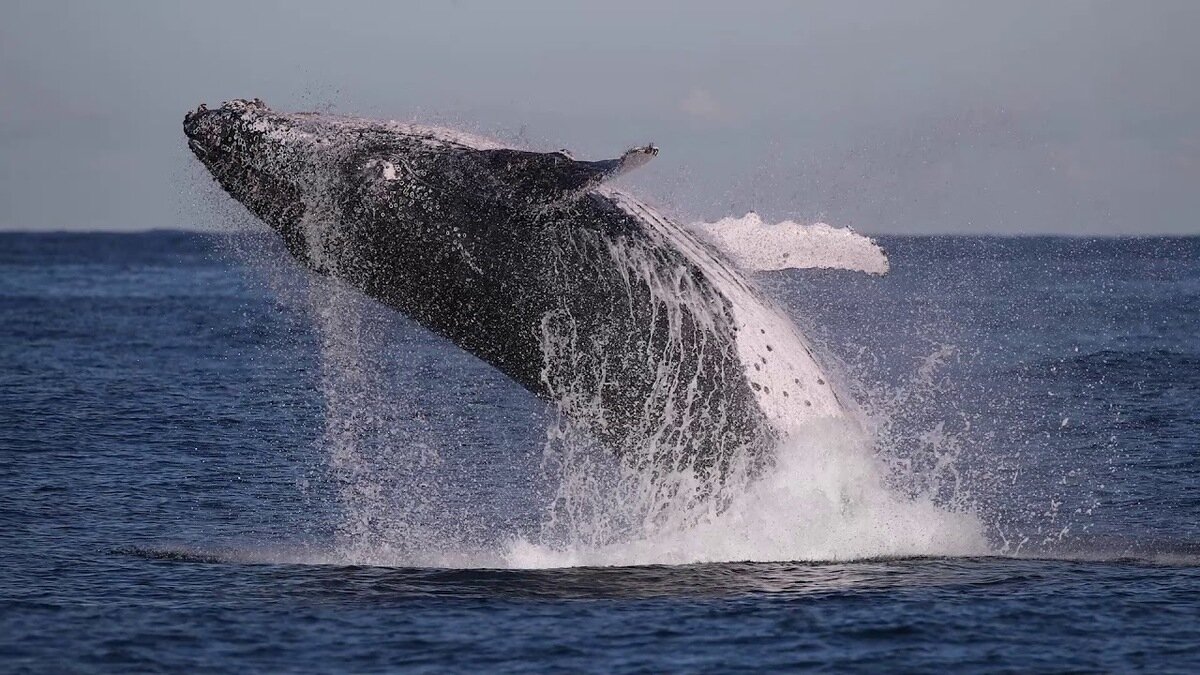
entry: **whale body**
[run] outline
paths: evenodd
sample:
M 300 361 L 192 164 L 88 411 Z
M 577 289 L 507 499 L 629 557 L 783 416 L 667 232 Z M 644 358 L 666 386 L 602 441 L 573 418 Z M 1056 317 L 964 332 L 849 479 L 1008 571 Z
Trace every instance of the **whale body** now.
M 564 153 L 530 152 L 450 129 L 312 113 L 280 114 L 256 100 L 234 100 L 210 109 L 202 105 L 183 119 L 189 147 L 225 191 L 278 233 L 290 254 L 312 271 L 347 283 L 487 362 L 545 401 L 627 462 L 703 472 L 723 471 L 738 458 L 769 456 L 770 447 L 814 418 L 843 416 L 845 400 L 819 366 L 808 341 L 718 251 L 654 209 L 604 182 L 647 161 L 659 151 L 652 146 L 632 149 L 616 160 L 581 162 Z

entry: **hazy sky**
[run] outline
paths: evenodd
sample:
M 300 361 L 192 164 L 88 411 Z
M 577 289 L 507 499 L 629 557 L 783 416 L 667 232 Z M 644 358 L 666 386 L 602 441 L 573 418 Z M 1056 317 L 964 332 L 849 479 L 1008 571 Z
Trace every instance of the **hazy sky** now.
M 362 2 L 298 0 L 289 2 L 4 0 L 0 5 L 0 229 L 130 229 L 197 226 L 206 211 L 195 185 L 205 177 L 187 151 L 181 129 L 182 114 L 199 103 L 258 96 L 280 110 L 317 109 L 462 126 L 540 149 L 568 148 L 583 158 L 613 157 L 631 145 L 652 141 L 664 148 L 660 157 L 629 179 L 635 192 L 687 219 L 757 210 L 767 218 L 819 219 L 873 233 L 908 232 L 1200 233 L 1200 0 L 1130 2 L 909 0 L 818 2 Z

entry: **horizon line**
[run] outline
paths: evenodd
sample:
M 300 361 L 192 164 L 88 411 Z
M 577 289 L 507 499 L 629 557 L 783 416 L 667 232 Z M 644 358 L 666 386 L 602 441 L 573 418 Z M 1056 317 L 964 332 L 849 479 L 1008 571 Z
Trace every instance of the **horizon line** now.
M 858 234 L 869 237 L 897 237 L 920 238 L 950 237 L 967 238 L 1017 239 L 1036 238 L 1079 239 L 1200 239 L 1200 231 L 1192 233 L 1155 232 L 1147 233 L 1105 233 L 1019 232 L 985 233 L 961 231 L 931 232 L 897 232 L 883 233 L 854 230 Z M 0 228 L 0 235 L 131 235 L 163 233 L 209 235 L 242 235 L 275 233 L 271 230 L 194 228 L 178 227 L 73 229 L 69 228 L 34 229 L 28 228 Z

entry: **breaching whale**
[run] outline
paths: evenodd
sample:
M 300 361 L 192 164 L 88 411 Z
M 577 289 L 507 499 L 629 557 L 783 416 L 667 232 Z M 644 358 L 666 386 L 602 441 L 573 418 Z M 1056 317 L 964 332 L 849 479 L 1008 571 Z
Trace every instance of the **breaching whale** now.
M 649 206 L 604 182 L 647 161 L 659 152 L 654 146 L 637 147 L 610 161 L 578 161 L 564 152 L 530 152 L 448 129 L 313 113 L 280 114 L 256 100 L 234 100 L 210 109 L 203 105 L 186 114 L 183 127 L 190 147 L 223 189 L 279 234 L 288 251 L 312 271 L 338 279 L 402 313 L 488 363 L 546 401 L 625 461 L 675 469 L 724 470 L 737 458 L 768 456 L 770 447 L 814 418 L 843 416 L 845 400 L 819 366 L 809 342 L 710 245 Z

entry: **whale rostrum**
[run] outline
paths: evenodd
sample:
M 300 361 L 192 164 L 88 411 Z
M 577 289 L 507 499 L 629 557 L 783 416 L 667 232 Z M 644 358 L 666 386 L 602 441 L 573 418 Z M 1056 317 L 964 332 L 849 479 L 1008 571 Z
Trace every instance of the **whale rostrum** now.
M 578 161 L 565 152 L 530 152 L 450 129 L 322 114 L 275 112 L 255 98 L 188 112 L 183 123 L 189 146 L 223 189 L 279 234 L 289 253 L 312 271 L 335 278 L 398 311 L 488 363 L 554 407 L 589 436 L 632 464 L 722 472 L 736 459 L 768 457 L 770 446 L 815 417 L 842 416 L 844 403 L 816 362 L 807 340 L 718 253 L 675 222 L 605 181 L 645 163 L 660 152 L 654 145 L 633 148 L 614 160 Z

